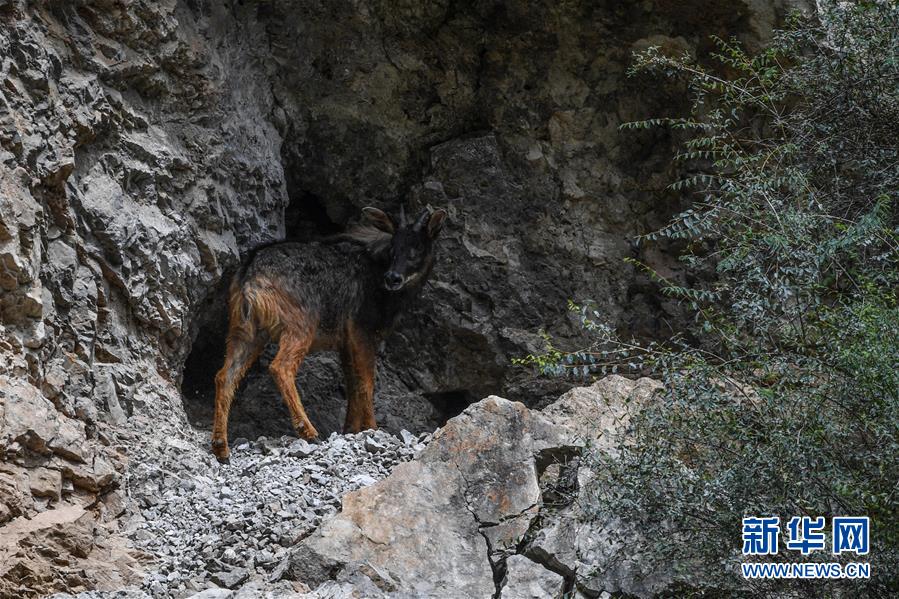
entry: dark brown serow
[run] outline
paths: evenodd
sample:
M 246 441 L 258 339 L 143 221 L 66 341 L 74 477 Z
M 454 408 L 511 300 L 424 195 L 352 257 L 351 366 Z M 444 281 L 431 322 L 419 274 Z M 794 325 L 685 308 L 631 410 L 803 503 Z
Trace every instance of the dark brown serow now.
M 353 432 L 376 427 L 373 398 L 377 346 L 404 308 L 419 293 L 432 268 L 434 257 L 434 241 L 446 217 L 445 210 L 425 211 L 414 223 L 406 223 L 402 213 L 398 225 L 380 209 L 364 208 L 361 224 L 342 236 L 323 242 L 303 243 L 281 242 L 256 249 L 242 264 L 230 287 L 229 325 L 225 363 L 217 375 L 212 451 L 220 461 L 228 461 L 227 424 L 231 404 L 239 382 L 270 340 L 280 345 L 269 369 L 291 414 L 293 426 L 300 436 L 310 440 L 318 435 L 304 410 L 295 383 L 296 374 L 307 353 L 333 349 L 340 353 L 345 378 L 348 403 L 344 431 Z

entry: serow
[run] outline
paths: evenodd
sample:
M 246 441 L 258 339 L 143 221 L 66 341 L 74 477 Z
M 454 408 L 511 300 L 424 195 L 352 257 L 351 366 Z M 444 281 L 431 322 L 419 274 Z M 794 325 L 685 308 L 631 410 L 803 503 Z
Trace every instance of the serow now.
M 347 405 L 344 432 L 355 432 L 376 427 L 373 398 L 377 348 L 399 316 L 419 293 L 434 264 L 434 242 L 448 214 L 443 210 L 426 210 L 412 223 L 401 213 L 398 223 L 378 208 L 363 208 L 361 222 L 343 234 L 327 240 L 309 243 L 279 242 L 254 249 L 241 264 L 232 281 L 229 294 L 229 324 L 224 365 L 217 374 L 212 449 L 219 461 L 228 462 L 227 425 L 231 403 L 241 379 L 269 342 L 278 343 L 278 352 L 268 368 L 291 414 L 292 424 L 299 436 L 308 440 L 319 435 L 304 411 L 294 379 L 306 354 L 322 350 L 339 351 L 345 378 Z

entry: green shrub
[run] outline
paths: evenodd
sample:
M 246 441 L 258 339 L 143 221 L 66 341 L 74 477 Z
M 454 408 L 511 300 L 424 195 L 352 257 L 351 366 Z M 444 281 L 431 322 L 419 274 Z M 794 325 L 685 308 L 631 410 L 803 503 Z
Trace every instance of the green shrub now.
M 592 456 L 597 478 L 588 491 L 593 518 L 623 517 L 640 526 L 646 539 L 622 539 L 624 552 L 644 555 L 648 568 L 672 570 L 684 596 L 831 596 L 846 593 L 873 597 L 899 594 L 899 163 L 899 9 L 895 2 L 821 3 L 815 19 L 794 18 L 765 51 L 750 57 L 736 42 L 718 40 L 717 66 L 707 67 L 687 56 L 670 57 L 653 48 L 638 56 L 633 71 L 682 79 L 693 101 L 693 112 L 683 119 L 657 119 L 624 125 L 625 129 L 665 126 L 684 130 L 690 135 L 678 157 L 686 176 L 671 186 L 695 194 L 693 206 L 664 228 L 640 238 L 646 244 L 665 237 L 685 240 L 684 262 L 697 271 L 716 275 L 698 288 L 681 287 L 657 277 L 663 293 L 684 301 L 696 315 L 691 344 L 679 339 L 648 345 L 622 339 L 601 323 L 601 315 L 588 307 L 574 307 L 597 339 L 591 347 L 571 353 L 550 345 L 545 355 L 524 359 L 550 374 L 598 375 L 609 371 L 653 372 L 666 383 L 663 395 L 630 424 L 616 457 Z M 827 516 L 864 515 L 871 516 L 871 555 L 872 575 L 870 581 L 748 582 L 740 577 L 741 518 L 754 515 Z M 774 561 L 834 561 L 828 550 L 805 557 L 783 548 Z

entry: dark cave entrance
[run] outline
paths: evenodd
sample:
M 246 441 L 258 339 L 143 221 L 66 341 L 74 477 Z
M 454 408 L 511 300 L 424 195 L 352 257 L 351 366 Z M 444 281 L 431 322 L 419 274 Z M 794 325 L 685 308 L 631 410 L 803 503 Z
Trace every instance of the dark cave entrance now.
M 299 241 L 308 241 L 335 234 L 343 229 L 342 225 L 334 221 L 329 217 L 326 206 L 322 199 L 312 193 L 303 190 L 291 195 L 291 199 L 285 211 L 285 239 Z
M 478 401 L 480 398 L 470 391 L 462 389 L 448 391 L 428 393 L 424 394 L 425 398 L 430 402 L 435 409 L 440 426 L 443 426 L 450 419 L 460 414 L 470 405 Z

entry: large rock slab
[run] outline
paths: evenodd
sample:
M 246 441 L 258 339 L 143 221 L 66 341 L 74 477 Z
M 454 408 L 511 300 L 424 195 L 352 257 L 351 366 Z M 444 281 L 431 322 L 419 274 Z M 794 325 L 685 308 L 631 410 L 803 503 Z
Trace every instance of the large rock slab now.
M 599 380 L 590 386 L 573 388 L 562 395 L 555 401 L 543 409 L 542 413 L 565 430 L 564 435 L 572 444 L 581 446 L 588 444 L 596 450 L 607 452 L 614 450 L 617 435 L 625 429 L 632 415 L 643 407 L 662 386 L 658 381 L 644 377 L 635 381 L 619 375 L 610 375 Z
M 488 548 L 465 497 L 465 481 L 457 469 L 449 465 L 426 466 L 418 462 L 400 465 L 391 476 L 390 484 L 378 484 L 345 497 L 341 515 L 327 522 L 311 537 L 302 543 L 292 562 L 292 576 L 311 586 L 321 584 L 333 576 L 343 577 L 359 572 L 372 579 L 370 572 L 383 571 L 404 589 L 426 596 L 446 596 L 456 592 L 459 596 L 488 597 L 494 593 L 493 573 L 487 560 Z M 385 577 L 377 576 L 376 583 Z
M 44 511 L 29 519 L 17 518 L 6 525 L 0 538 L 0 597 L 22 597 L 43 596 L 47 593 L 37 593 L 34 589 L 46 589 L 50 591 L 85 590 L 89 587 L 120 588 L 138 583 L 143 575 L 141 561 L 147 561 L 147 556 L 128 547 L 122 540 L 102 534 L 95 514 L 88 503 L 74 501 L 60 504 L 56 509 Z
M 88 449 L 84 422 L 69 418 L 58 412 L 54 405 L 42 395 L 38 389 L 24 381 L 0 376 L 0 447 L 0 451 L 16 453 L 22 448 L 43 455 L 56 454 L 75 462 L 84 462 L 90 454 Z
M 345 496 L 341 513 L 326 523 L 295 550 L 292 560 L 292 576 L 313 587 L 331 579 L 376 571 L 384 573 L 392 581 L 390 590 L 411 592 L 421 596 L 492 597 L 502 579 L 505 560 L 537 515 L 541 499 L 537 459 L 541 452 L 558 446 L 561 440 L 552 422 L 518 403 L 495 397 L 489 397 L 473 405 L 437 432 L 415 461 L 398 466 L 388 478 L 376 484 Z
M 559 597 L 576 591 L 592 596 L 618 591 L 645 596 L 664 585 L 664 579 L 642 571 L 638 560 L 613 561 L 621 533 L 638 534 L 616 520 L 590 521 L 583 488 L 593 478 L 589 469 L 580 467 L 582 451 L 612 451 L 630 416 L 652 399 L 660 384 L 649 379 L 631 380 L 616 375 L 567 393 L 540 413 L 493 395 L 471 406 L 435 433 L 429 445 L 412 461 L 398 466 L 388 478 L 344 497 L 342 511 L 297 546 L 292 555 L 290 577 L 316 589 L 339 583 L 342 589 L 369 587 L 391 596 L 438 597 Z

